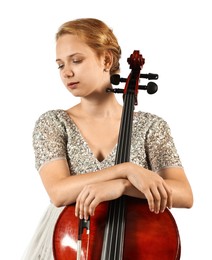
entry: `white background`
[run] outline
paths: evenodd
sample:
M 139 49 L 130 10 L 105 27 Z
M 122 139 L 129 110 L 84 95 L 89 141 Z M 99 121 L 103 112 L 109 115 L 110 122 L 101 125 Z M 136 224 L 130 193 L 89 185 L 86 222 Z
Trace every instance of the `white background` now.
M 47 195 L 41 183 L 40 178 L 34 167 L 34 156 L 32 148 L 32 132 L 35 122 L 40 114 L 50 109 L 59 108 L 66 109 L 78 101 L 62 86 L 55 61 L 55 44 L 54 37 L 58 28 L 62 23 L 75 18 L 86 17 L 100 18 L 109 25 L 117 36 L 123 52 L 121 61 L 122 77 L 128 76 L 129 70 L 126 59 L 135 50 L 140 50 L 146 61 L 142 72 L 147 73 L 151 72 L 159 74 L 158 86 L 160 90 L 152 96 L 140 91 L 138 109 L 151 112 L 163 117 L 170 125 L 175 142 L 194 192 L 194 205 L 192 209 L 173 209 L 172 212 L 178 224 L 181 236 L 182 246 L 182 260 L 212 259 L 211 243 L 212 219 L 211 200 L 212 196 L 211 181 L 211 151 L 212 147 L 211 134 L 211 72 L 212 52 L 211 27 L 212 23 L 210 1 L 202 0 L 196 1 L 183 0 L 173 1 L 169 0 L 105 1 L 98 0 L 94 1 L 38 0 L 34 1 L 26 0 L 12 1 L 8 0 L 0 2 L 0 111 L 1 115 L 0 138 L 1 165 L 0 200 L 1 212 L 0 219 L 1 259 L 8 260 L 19 260 L 23 253 L 35 229 L 49 202 Z

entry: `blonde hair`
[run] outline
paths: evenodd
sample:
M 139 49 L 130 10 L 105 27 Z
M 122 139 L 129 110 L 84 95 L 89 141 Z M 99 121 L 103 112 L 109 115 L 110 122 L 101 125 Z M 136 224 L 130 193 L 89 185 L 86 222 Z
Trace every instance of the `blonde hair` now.
M 65 23 L 60 26 L 56 35 L 56 41 L 60 37 L 65 34 L 71 34 L 79 36 L 87 45 L 95 51 L 98 56 L 104 53 L 102 52 L 108 51 L 112 54 L 113 58 L 113 63 L 110 70 L 110 74 L 114 74 L 120 71 L 120 66 L 119 62 L 121 55 L 121 49 L 119 45 L 116 37 L 111 29 L 103 22 L 97 19 L 93 18 L 82 18 L 80 19 L 73 20 Z

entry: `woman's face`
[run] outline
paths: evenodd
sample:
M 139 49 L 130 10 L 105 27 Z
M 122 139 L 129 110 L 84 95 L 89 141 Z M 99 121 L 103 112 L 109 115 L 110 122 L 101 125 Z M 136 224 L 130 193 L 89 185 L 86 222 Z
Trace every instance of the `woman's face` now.
M 104 72 L 105 66 L 105 56 L 98 57 L 94 51 L 77 36 L 69 34 L 65 34 L 57 40 L 56 49 L 56 60 L 58 67 L 60 71 L 60 75 L 63 82 L 66 87 L 74 96 L 85 97 L 95 93 L 102 92 L 110 83 L 110 78 L 109 73 Z

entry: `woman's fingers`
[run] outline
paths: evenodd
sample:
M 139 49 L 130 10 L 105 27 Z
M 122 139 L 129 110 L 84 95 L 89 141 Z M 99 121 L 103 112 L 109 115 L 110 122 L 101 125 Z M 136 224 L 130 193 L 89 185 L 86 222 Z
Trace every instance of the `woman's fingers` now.
M 171 208 L 172 204 L 172 199 L 171 192 L 168 188 L 163 185 L 157 186 L 158 185 L 153 185 L 149 190 L 144 193 L 145 196 L 148 202 L 149 208 L 151 212 L 159 213 L 160 212 L 164 212 L 164 211 L 166 208 L 167 207 Z
M 119 197 L 123 194 L 124 188 L 124 183 L 123 181 L 118 179 L 119 180 L 114 180 L 110 181 L 87 185 L 83 189 L 78 196 L 76 200 L 75 211 L 75 215 L 81 218 L 87 219 L 94 214 L 96 208 L 101 202 L 105 201 L 109 201 L 115 199 Z
M 162 212 L 168 207 L 171 208 L 172 206 L 172 193 L 170 188 L 163 178 L 156 173 L 138 166 L 136 165 L 132 165 L 135 169 L 129 173 L 127 177 L 131 184 L 141 192 L 143 193 L 146 198 L 147 199 L 150 211 L 157 213 Z
M 79 195 L 76 201 L 75 210 L 75 215 L 79 217 L 80 219 L 85 218 L 83 219 L 88 219 L 89 216 L 90 206 L 95 197 L 94 196 L 88 189 L 83 189 L 81 193 Z

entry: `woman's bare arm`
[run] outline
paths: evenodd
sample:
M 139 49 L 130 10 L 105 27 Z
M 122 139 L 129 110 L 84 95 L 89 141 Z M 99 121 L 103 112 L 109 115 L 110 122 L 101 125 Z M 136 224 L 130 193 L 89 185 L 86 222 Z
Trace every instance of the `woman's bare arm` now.
M 53 204 L 57 206 L 64 206 L 76 202 L 76 216 L 87 217 L 94 214 L 95 209 L 101 201 L 106 201 L 118 198 L 122 195 L 127 195 L 140 198 L 146 198 L 148 202 L 150 210 L 156 213 L 164 211 L 166 207 L 184 207 L 188 208 L 192 206 L 193 202 L 192 192 L 190 186 L 183 169 L 181 168 L 168 168 L 162 170 L 157 174 L 132 163 L 125 163 L 117 165 L 95 172 L 79 175 L 71 176 L 67 162 L 64 160 L 55 160 L 43 166 L 40 171 L 41 178 Z

